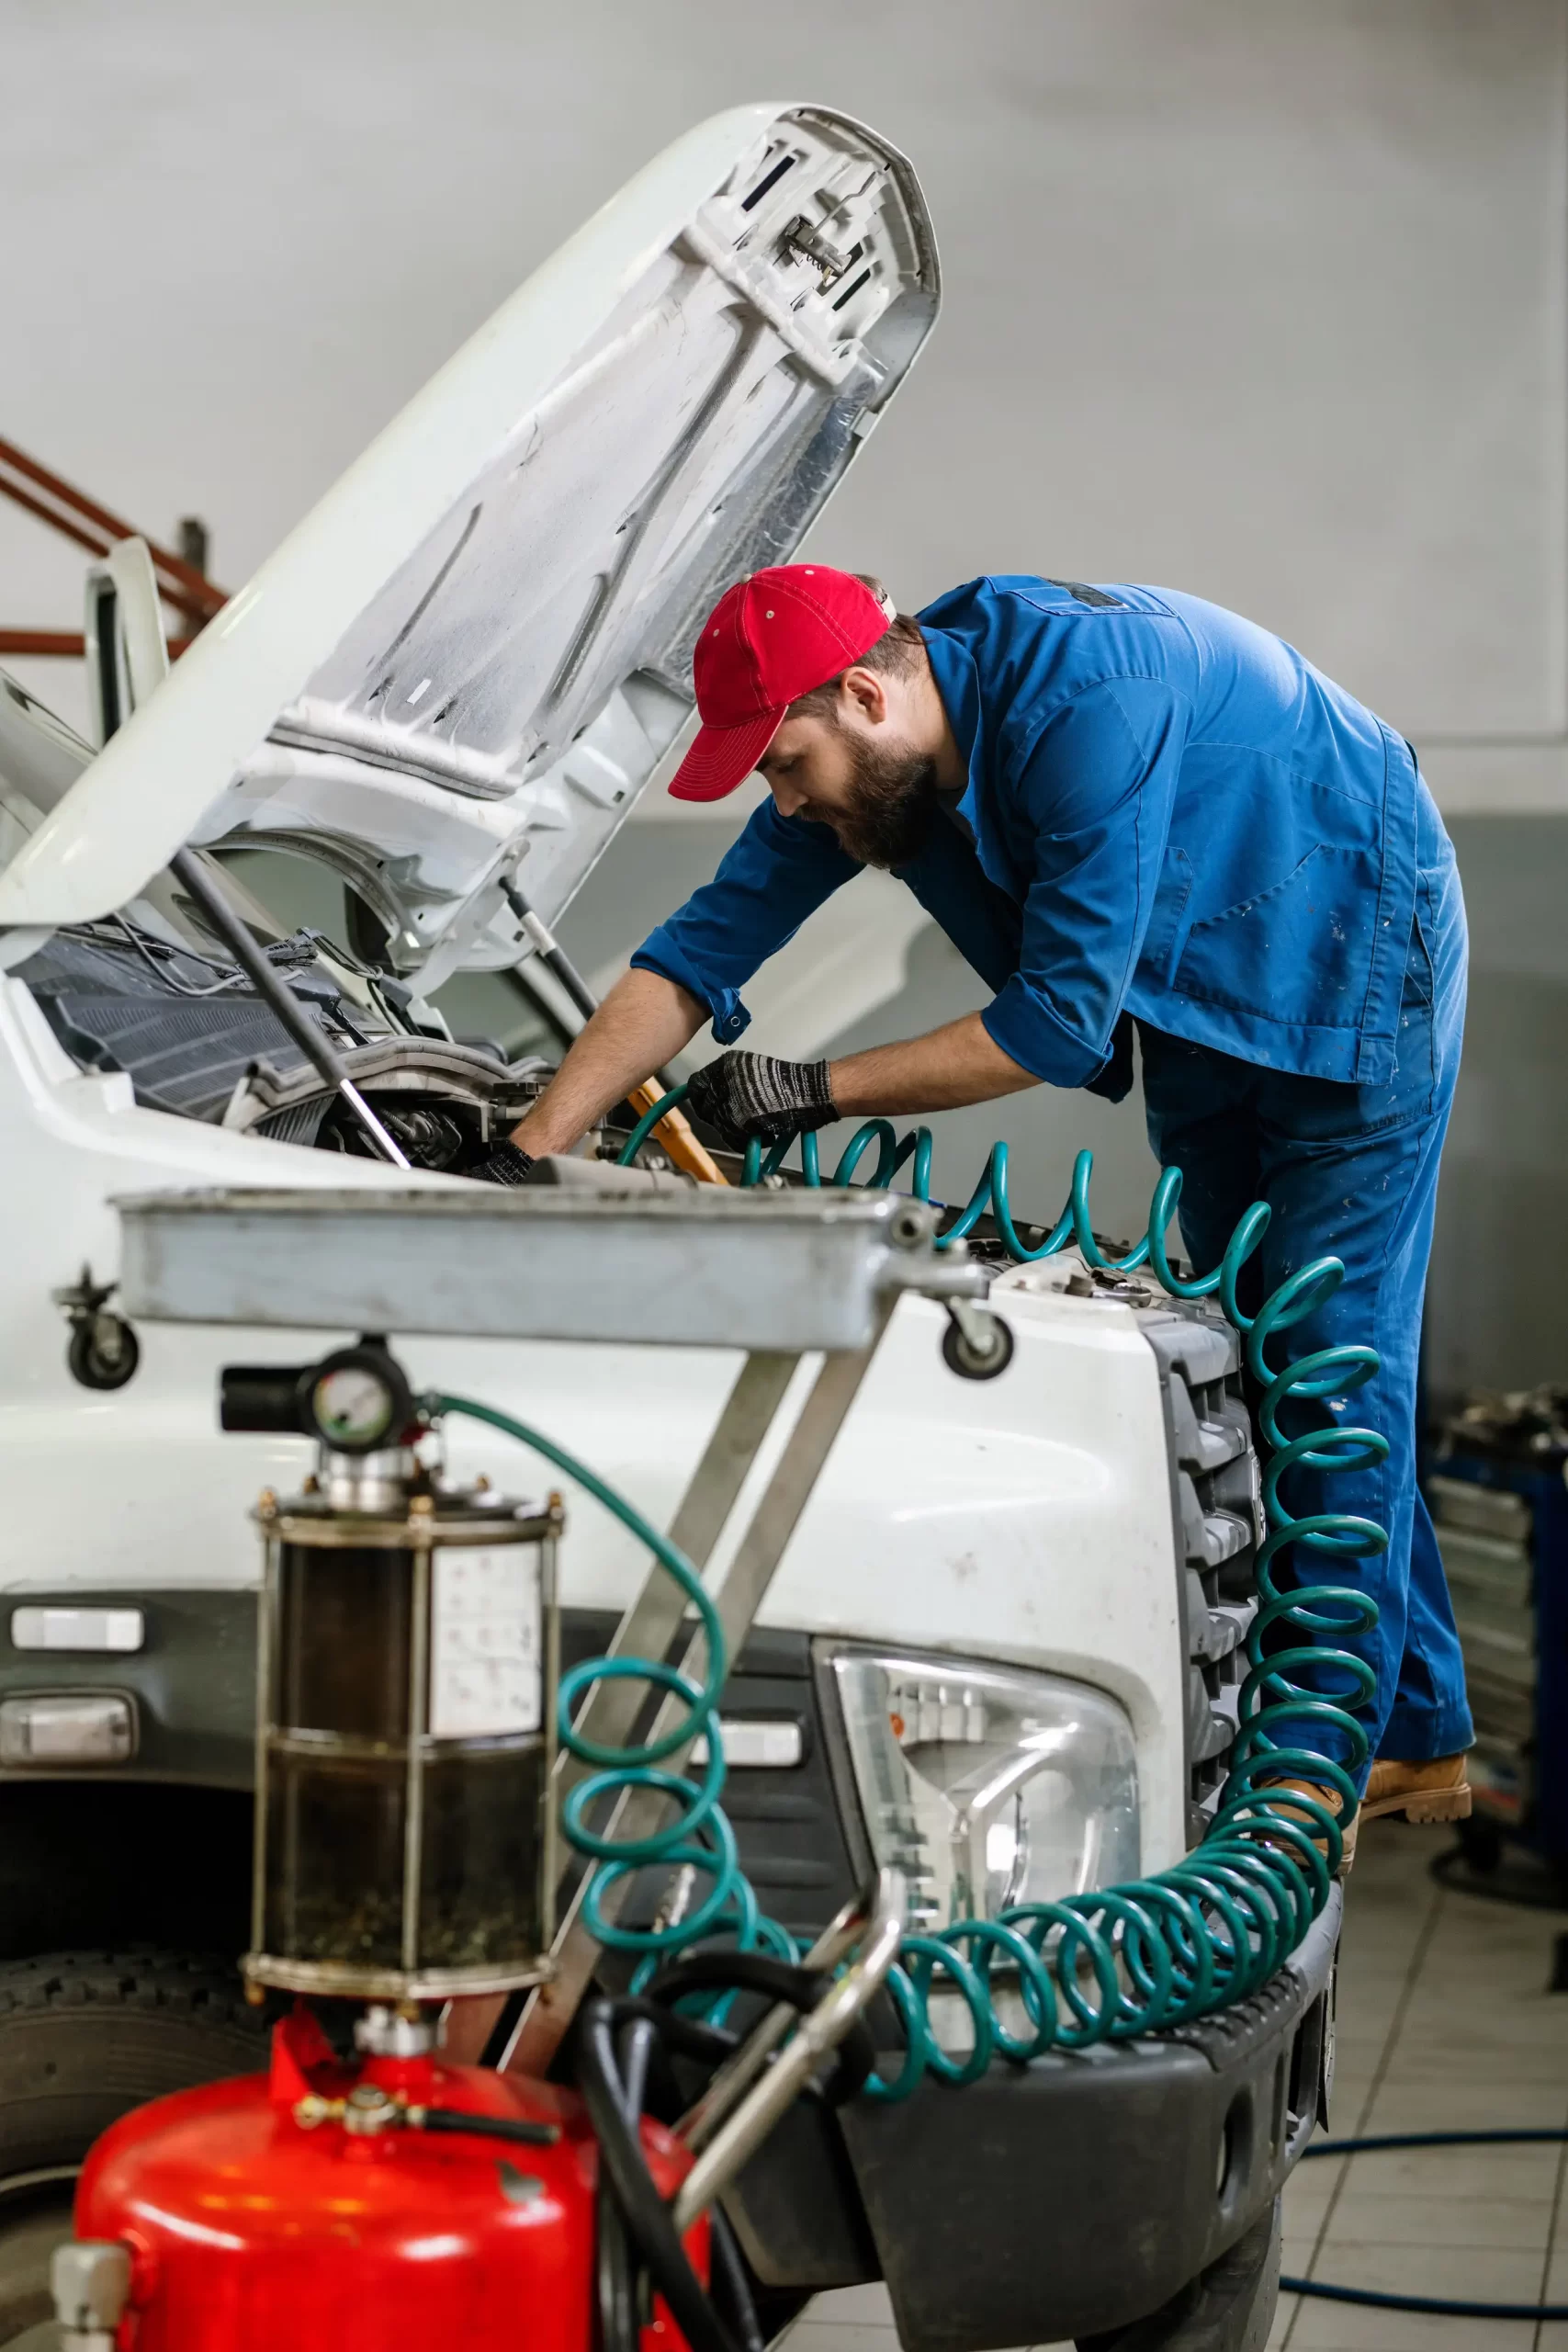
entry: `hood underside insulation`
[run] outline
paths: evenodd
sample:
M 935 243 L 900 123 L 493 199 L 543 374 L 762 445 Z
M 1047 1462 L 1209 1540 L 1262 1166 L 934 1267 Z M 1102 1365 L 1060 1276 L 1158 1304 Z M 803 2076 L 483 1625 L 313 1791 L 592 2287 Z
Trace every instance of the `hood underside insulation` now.
M 83 1069 L 130 1075 L 139 1104 L 216 1125 L 250 1066 L 264 1062 L 281 1080 L 305 1075 L 310 1068 L 272 1011 L 253 992 L 239 968 L 171 948 L 127 926 L 109 925 L 59 933 L 18 970 L 65 1050 Z M 268 953 L 308 1016 L 340 1051 L 366 1041 L 348 1008 L 318 967 L 309 969 L 314 951 L 308 938 L 279 942 Z

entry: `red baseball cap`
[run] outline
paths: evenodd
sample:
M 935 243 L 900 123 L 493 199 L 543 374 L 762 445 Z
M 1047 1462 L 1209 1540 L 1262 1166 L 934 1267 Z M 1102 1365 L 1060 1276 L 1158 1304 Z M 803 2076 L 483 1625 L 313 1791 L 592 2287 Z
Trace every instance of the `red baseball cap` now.
M 886 634 L 893 616 L 871 589 L 856 576 L 821 565 L 791 565 L 761 570 L 727 591 L 704 623 L 693 657 L 697 707 L 703 724 L 668 789 L 673 797 L 707 802 L 728 796 L 756 768 L 795 699 L 825 684 L 859 659 Z

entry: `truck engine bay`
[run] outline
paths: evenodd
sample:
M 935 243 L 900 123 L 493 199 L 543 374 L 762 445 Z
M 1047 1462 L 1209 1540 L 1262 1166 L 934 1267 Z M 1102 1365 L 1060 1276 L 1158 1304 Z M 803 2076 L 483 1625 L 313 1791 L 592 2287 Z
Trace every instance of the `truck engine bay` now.
M 371 1158 L 364 1135 L 238 967 L 220 954 L 180 940 L 172 928 L 123 914 L 95 924 L 63 927 L 17 969 L 64 1049 L 84 1071 L 124 1072 L 145 1107 L 268 1139 Z M 517 1122 L 548 1080 L 553 1064 L 536 1054 L 511 1062 L 494 1041 L 462 1042 L 414 1023 L 410 989 L 314 933 L 301 931 L 267 944 L 265 952 L 309 1020 L 337 1050 L 415 1167 L 464 1175 Z

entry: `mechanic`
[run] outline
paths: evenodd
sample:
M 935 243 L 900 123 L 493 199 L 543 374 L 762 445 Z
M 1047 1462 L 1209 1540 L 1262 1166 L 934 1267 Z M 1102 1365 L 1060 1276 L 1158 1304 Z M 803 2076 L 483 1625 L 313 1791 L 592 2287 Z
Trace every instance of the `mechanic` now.
M 717 801 L 758 769 L 769 790 L 707 885 L 650 935 L 485 1176 L 521 1182 L 539 1156 L 561 1152 L 711 1021 L 715 1041 L 732 1047 L 749 1024 L 739 989 L 828 896 L 870 864 L 901 878 L 994 993 L 990 1004 L 918 1038 L 809 1064 L 729 1050 L 695 1072 L 685 1106 L 736 1147 L 847 1117 L 941 1112 L 1045 1083 L 1125 1097 L 1136 1028 L 1152 1149 L 1185 1172 L 1179 1220 L 1195 1265 L 1215 1265 L 1238 1216 L 1260 1197 L 1273 1216 L 1250 1272 L 1258 1296 L 1311 1257 L 1333 1251 L 1348 1270 L 1337 1296 L 1292 1332 L 1296 1350 L 1371 1340 L 1382 1363 L 1351 1413 L 1387 1437 L 1387 1463 L 1335 1476 L 1333 1503 L 1388 1528 L 1387 1555 L 1358 1564 L 1381 1620 L 1358 1644 L 1377 1674 L 1371 1768 L 1361 1813 L 1453 1819 L 1470 1811 L 1463 1753 L 1472 1737 L 1457 1635 L 1433 1528 L 1416 1483 L 1416 1361 L 1438 1164 L 1460 1057 L 1468 955 L 1455 855 L 1408 744 L 1275 635 L 1198 597 L 1141 586 L 997 576 L 962 585 L 909 618 L 869 578 L 799 563 L 761 571 L 728 591 L 705 622 L 694 662 L 701 728 L 670 787 L 676 798 Z M 1298 1465 L 1286 1498 L 1297 1515 L 1318 1507 L 1312 1470 Z

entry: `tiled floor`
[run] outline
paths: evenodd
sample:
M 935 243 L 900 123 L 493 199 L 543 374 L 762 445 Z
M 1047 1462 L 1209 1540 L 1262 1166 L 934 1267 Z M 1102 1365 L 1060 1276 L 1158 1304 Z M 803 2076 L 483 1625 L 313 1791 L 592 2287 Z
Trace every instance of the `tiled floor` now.
M 1568 1918 L 1439 1892 L 1426 1868 L 1448 1833 L 1381 1821 L 1365 1829 L 1350 1884 L 1342 1951 L 1333 2130 L 1335 2137 L 1432 2129 L 1568 2127 L 1568 1995 L 1547 1993 L 1552 1943 Z M 1285 2272 L 1390 2291 L 1472 2300 L 1568 2302 L 1568 2146 L 1393 2154 L 1304 2162 L 1285 2192 Z M 1434 2318 L 1282 2297 L 1269 2352 L 1568 2352 L 1568 2325 Z M 789 2335 L 789 2352 L 894 2352 L 893 2322 L 880 2286 L 818 2297 Z

